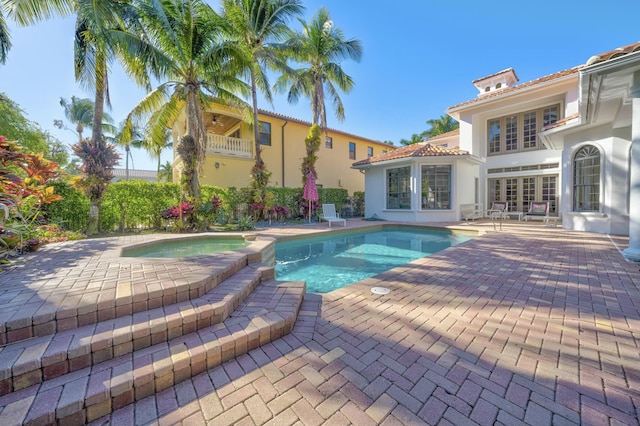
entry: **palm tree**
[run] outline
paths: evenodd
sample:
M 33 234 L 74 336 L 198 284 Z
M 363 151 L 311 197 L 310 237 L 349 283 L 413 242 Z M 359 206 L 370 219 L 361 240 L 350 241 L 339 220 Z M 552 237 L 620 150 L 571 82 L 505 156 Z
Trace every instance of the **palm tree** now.
M 148 35 L 149 49 L 164 66 L 156 71 L 164 82 L 146 95 L 134 108 L 127 117 L 127 129 L 136 120 L 151 117 L 147 138 L 153 141 L 162 141 L 167 128 L 171 128 L 183 110 L 186 114 L 186 134 L 179 146 L 185 146 L 188 141 L 194 140 L 193 149 L 182 150 L 183 176 L 186 180 L 185 189 L 195 203 L 199 198 L 199 185 L 198 172 L 204 161 L 206 153 L 206 131 L 202 107 L 213 102 L 242 105 L 242 100 L 235 93 L 248 94 L 247 85 L 237 78 L 237 72 L 226 50 L 221 48 L 222 20 L 211 7 L 201 0 L 160 0 L 141 4 L 142 24 Z
M 93 124 L 94 112 L 94 103 L 91 99 L 85 98 L 79 98 L 72 96 L 70 101 L 60 97 L 60 104 L 64 109 L 65 116 L 70 122 L 76 126 L 75 131 L 80 143 L 83 139 L 83 132 L 85 128 L 91 128 Z M 103 116 L 103 121 L 102 126 L 112 130 L 113 126 L 111 125 L 113 121 L 110 115 L 105 113 Z M 54 125 L 60 129 L 64 128 L 73 132 L 73 130 L 67 128 L 61 120 L 54 120 Z
M 288 43 L 293 59 L 309 66 L 282 75 L 276 85 L 278 90 L 283 91 L 289 86 L 288 99 L 290 103 L 296 103 L 301 95 L 308 97 L 311 103 L 312 117 L 312 123 L 319 124 L 324 131 L 327 127 L 326 117 L 325 96 L 331 101 L 334 107 L 336 118 L 342 122 L 345 117 L 344 107 L 338 93 L 338 89 L 347 94 L 355 86 L 352 78 L 344 72 L 340 65 L 340 60 L 347 59 L 352 59 L 359 62 L 362 56 L 362 47 L 360 41 L 356 39 L 346 40 L 341 30 L 335 26 L 326 8 L 320 8 L 309 23 L 300 20 L 303 27 L 302 31 L 297 33 Z
M 129 181 L 129 161 L 131 158 L 132 167 L 135 168 L 133 165 L 133 159 L 130 147 L 139 148 L 143 147 L 145 142 L 144 135 L 139 126 L 135 125 L 125 131 L 125 123 L 124 121 L 120 123 L 119 128 L 114 128 L 113 135 L 106 138 L 110 143 L 124 148 L 125 152 L 125 180 Z
M 173 174 L 173 170 L 170 162 L 166 161 L 165 163 L 159 166 L 158 170 L 158 174 L 157 176 L 158 182 L 164 181 L 169 183 L 172 179 Z
M 6 24 L 3 13 L 1 8 L 0 10 L 0 64 L 6 63 L 8 52 L 12 46 L 9 33 Z
M 289 19 L 302 13 L 304 8 L 300 0 L 222 0 L 224 17 L 228 25 L 229 36 L 237 50 L 236 54 L 244 71 L 250 82 L 252 102 L 256 168 L 264 169 L 261 157 L 260 134 L 258 115 L 257 89 L 260 89 L 267 101 L 272 102 L 272 95 L 265 67 L 273 68 L 284 68 L 284 63 L 277 57 L 283 46 L 279 43 L 283 42 L 290 34 L 290 30 L 287 25 Z
M 160 181 L 160 174 L 162 166 L 161 163 L 161 155 L 164 150 L 173 147 L 173 143 L 171 139 L 172 136 L 171 129 L 166 128 L 162 134 L 158 135 L 156 131 L 155 135 L 150 129 L 154 126 L 154 122 L 152 118 L 145 132 L 145 137 L 143 141 L 142 148 L 146 150 L 151 157 L 157 160 L 158 181 Z M 171 169 L 171 164 L 167 161 L 169 165 L 169 169 Z
M 430 119 L 425 122 L 432 127 L 430 129 L 422 133 L 425 138 L 429 138 L 455 130 L 459 128 L 459 123 L 454 119 L 448 115 L 442 115 L 437 119 Z
M 405 139 L 400 139 L 400 144 L 404 146 L 415 144 L 424 141 L 426 132 L 424 132 L 420 134 L 412 134 L 411 138 L 409 140 Z

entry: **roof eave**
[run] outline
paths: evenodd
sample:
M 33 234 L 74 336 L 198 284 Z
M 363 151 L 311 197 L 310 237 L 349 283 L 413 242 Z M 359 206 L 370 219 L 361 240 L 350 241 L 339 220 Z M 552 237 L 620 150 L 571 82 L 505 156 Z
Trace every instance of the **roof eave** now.
M 577 72 L 572 72 L 572 73 L 533 85 L 514 90 L 508 91 L 485 98 L 486 99 L 479 98 L 472 100 L 473 102 L 467 104 L 463 103 L 462 105 L 450 107 L 445 111 L 446 113 L 459 121 L 460 113 L 465 110 L 480 107 L 491 103 L 500 101 L 509 98 L 510 96 L 525 95 L 533 91 L 545 88 L 548 86 L 557 84 L 576 77 Z

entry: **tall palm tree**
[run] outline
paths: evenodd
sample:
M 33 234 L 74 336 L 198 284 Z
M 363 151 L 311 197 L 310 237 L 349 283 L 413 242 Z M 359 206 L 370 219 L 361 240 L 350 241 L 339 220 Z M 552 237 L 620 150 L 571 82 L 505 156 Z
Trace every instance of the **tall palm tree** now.
M 75 125 L 75 132 L 80 142 L 84 139 L 83 134 L 85 128 L 91 128 L 93 124 L 94 112 L 94 103 L 91 99 L 72 96 L 70 101 L 60 97 L 60 105 L 63 107 L 65 116 L 71 123 Z M 102 126 L 112 131 L 113 127 L 112 125 L 113 121 L 110 115 L 106 113 L 103 116 Z M 61 120 L 54 120 L 54 125 L 59 128 L 64 128 L 73 132 L 73 130 L 66 127 Z
M 300 0 L 222 0 L 224 17 L 228 25 L 229 36 L 237 49 L 236 53 L 250 82 L 252 103 L 256 165 L 262 166 L 258 112 L 257 92 L 259 88 L 266 99 L 271 103 L 272 95 L 266 71 L 266 66 L 273 69 L 284 68 L 284 63 L 279 58 L 279 52 L 283 49 L 281 44 L 290 34 L 290 30 L 287 24 L 290 19 L 302 13 L 304 8 Z
M 325 99 L 329 99 L 334 106 L 336 118 L 342 122 L 345 117 L 344 107 L 338 93 L 338 89 L 348 94 L 354 85 L 353 79 L 343 71 L 339 62 L 344 59 L 351 59 L 359 62 L 362 56 L 362 47 L 360 41 L 356 39 L 346 39 L 341 29 L 335 26 L 326 8 L 320 8 L 308 24 L 300 19 L 303 29 L 294 36 L 288 43 L 291 54 L 296 61 L 308 66 L 282 75 L 276 84 L 277 90 L 282 91 L 289 87 L 288 98 L 290 103 L 296 103 L 301 95 L 308 97 L 311 103 L 312 117 L 312 123 L 319 124 L 323 131 L 327 129 Z
M 157 164 L 158 180 L 160 180 L 160 172 L 162 167 L 161 162 L 161 155 L 164 150 L 173 147 L 171 128 L 165 128 L 165 132 L 159 135 L 150 131 L 154 124 L 152 120 L 147 128 L 142 146 L 152 158 L 157 159 Z M 169 164 L 169 168 L 171 168 L 170 162 Z
M 143 132 L 140 128 L 140 126 L 135 124 L 125 132 L 124 129 L 126 124 L 123 120 L 118 127 L 113 129 L 113 134 L 106 137 L 107 141 L 113 144 L 124 148 L 125 152 L 125 180 L 129 181 L 129 160 L 131 160 L 132 166 L 134 168 L 133 163 L 133 159 L 131 151 L 131 147 L 138 148 L 143 148 L 145 141 Z
M 459 123 L 454 119 L 448 115 L 442 115 L 437 119 L 430 119 L 425 122 L 432 127 L 423 133 L 424 138 L 429 138 L 455 130 L 459 128 Z
M 140 11 L 144 28 L 148 35 L 148 43 L 158 62 L 166 65 L 157 70 L 160 79 L 165 81 L 147 94 L 134 108 L 127 117 L 128 129 L 136 119 L 152 118 L 147 137 L 154 141 L 161 141 L 165 136 L 166 129 L 172 127 L 182 111 L 186 112 L 186 134 L 181 143 L 193 138 L 195 142 L 193 150 L 183 156 L 183 176 L 188 175 L 185 189 L 194 202 L 199 199 L 199 186 L 198 171 L 204 162 L 206 151 L 206 130 L 203 114 L 203 107 L 213 102 L 242 105 L 242 101 L 235 93 L 248 94 L 248 88 L 237 76 L 237 70 L 227 52 L 222 47 L 221 35 L 224 22 L 211 7 L 201 0 L 160 0 L 155 2 L 142 3 Z

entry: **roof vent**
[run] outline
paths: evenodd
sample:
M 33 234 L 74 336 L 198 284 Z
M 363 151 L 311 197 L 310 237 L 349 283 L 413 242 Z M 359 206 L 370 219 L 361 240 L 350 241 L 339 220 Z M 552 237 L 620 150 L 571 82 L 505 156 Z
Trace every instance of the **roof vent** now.
M 513 68 L 510 68 L 503 70 L 485 77 L 480 78 L 473 81 L 474 86 L 479 90 L 479 96 L 485 95 L 506 89 L 506 88 L 513 87 L 519 80 Z

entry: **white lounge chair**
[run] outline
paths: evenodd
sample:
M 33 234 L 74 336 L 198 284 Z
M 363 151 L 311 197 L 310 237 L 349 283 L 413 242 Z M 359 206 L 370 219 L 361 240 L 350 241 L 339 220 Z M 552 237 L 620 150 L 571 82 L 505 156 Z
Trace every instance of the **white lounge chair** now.
M 330 228 L 333 222 L 342 222 L 346 228 L 346 220 L 338 216 L 340 215 L 336 213 L 335 204 L 322 204 L 322 211 L 323 209 L 321 220 L 327 221 Z

